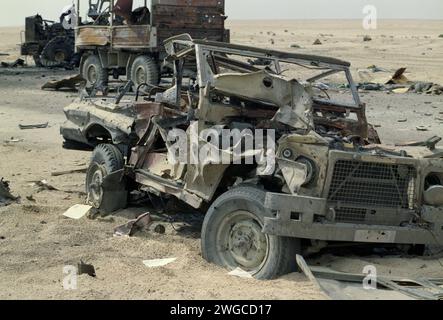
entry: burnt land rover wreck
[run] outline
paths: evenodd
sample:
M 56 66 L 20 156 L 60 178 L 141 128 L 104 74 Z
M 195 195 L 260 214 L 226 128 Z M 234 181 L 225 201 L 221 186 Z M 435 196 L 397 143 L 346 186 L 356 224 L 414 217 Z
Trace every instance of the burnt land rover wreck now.
M 86 183 L 89 201 L 95 206 L 109 212 L 126 206 L 129 191 L 135 188 L 156 194 L 177 198 L 195 208 L 208 208 L 202 230 L 202 256 L 210 262 L 232 269 L 240 267 L 259 279 L 271 279 L 296 269 L 295 254 L 306 244 L 320 246 L 328 242 L 351 242 L 408 245 L 438 245 L 443 243 L 443 152 L 433 145 L 426 147 L 394 147 L 382 145 L 373 127 L 366 122 L 365 109 L 352 78 L 349 63 L 331 58 L 260 49 L 232 44 L 193 40 L 183 35 L 169 39 L 165 44 L 168 54 L 167 60 L 174 65 L 174 77 L 169 87 L 149 87 L 147 96 L 132 98 L 125 94 L 130 84 L 117 97 L 83 98 L 64 109 L 68 120 L 60 130 L 69 145 L 82 144 L 94 149 Z M 195 164 L 167 161 L 174 149 L 174 144 L 168 136 L 172 130 L 183 129 L 189 136 L 193 130 L 202 130 L 215 127 L 219 130 L 271 129 L 275 131 L 275 165 L 271 172 L 263 169 L 263 163 L 215 164 L 209 159 Z M 318 83 L 319 79 L 344 74 L 349 84 L 349 102 L 339 102 Z M 209 146 L 232 156 L 233 148 L 224 148 L 211 140 L 198 138 L 198 149 Z M 296 67 L 314 74 L 303 81 L 284 75 Z M 264 144 L 251 150 L 242 150 L 241 157 L 246 158 L 251 154 L 268 154 Z M 268 61 L 259 67 L 250 60 Z

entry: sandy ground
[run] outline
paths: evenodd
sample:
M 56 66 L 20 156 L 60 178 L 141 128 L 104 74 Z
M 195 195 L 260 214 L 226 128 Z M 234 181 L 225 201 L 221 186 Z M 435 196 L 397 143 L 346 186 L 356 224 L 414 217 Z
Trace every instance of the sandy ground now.
M 146 208 L 129 208 L 115 216 L 91 220 L 73 221 L 62 217 L 62 213 L 72 205 L 84 202 L 84 174 L 74 174 L 51 178 L 51 172 L 81 168 L 88 163 L 89 153 L 63 150 L 58 126 L 65 120 L 61 109 L 75 98 L 75 93 L 41 91 L 40 86 L 49 79 L 62 77 L 68 73 L 29 68 L 12 70 L 0 69 L 0 176 L 11 182 L 12 193 L 21 196 L 21 203 L 0 209 L 0 299 L 325 299 L 323 295 L 301 274 L 292 274 L 274 281 L 263 282 L 236 278 L 226 275 L 227 271 L 206 263 L 201 257 L 198 226 L 191 229 L 165 223 L 166 234 L 162 235 L 150 232 L 128 239 L 112 237 L 114 227 L 126 222 L 128 218 L 144 212 Z M 407 65 L 414 79 L 443 83 L 442 64 L 443 39 L 436 38 L 443 30 L 443 22 L 382 23 L 378 31 L 372 34 L 374 40 L 366 44 L 362 40 L 363 31 L 356 22 L 230 22 L 233 41 L 255 45 L 262 44 L 271 47 L 268 31 L 274 32 L 275 47 L 287 50 L 290 44 L 297 43 L 304 49 L 296 49 L 306 53 L 335 55 L 352 62 L 355 70 L 373 64 L 392 69 Z M 379 126 L 378 130 L 384 142 L 391 143 L 427 138 L 433 135 L 443 136 L 443 124 L 437 119 L 443 112 L 443 96 L 409 94 L 397 95 L 373 92 L 362 94 L 362 100 L 368 104 L 368 116 L 371 122 Z M 361 257 L 349 252 L 341 254 L 323 254 L 312 258 L 308 263 L 359 273 L 369 264 L 377 266 L 379 273 L 408 277 L 419 275 L 443 278 L 443 261 L 433 258 L 370 255 Z M 63 288 L 63 266 L 76 264 L 82 260 L 96 267 L 97 277 L 80 276 L 77 290 L 67 292 Z M 0 52 L 10 53 L 11 57 L 0 57 L 0 61 L 13 61 L 18 55 L 15 44 L 20 41 L 19 28 L 2 28 L 0 32 Z M 147 269 L 141 260 L 176 257 L 177 261 L 163 268 Z M 24 131 L 18 129 L 18 124 L 39 123 L 49 122 L 50 128 Z M 32 182 L 43 179 L 62 191 L 40 191 Z M 415 127 L 422 124 L 429 128 L 429 132 L 418 132 Z M 324 46 L 311 46 L 315 38 L 321 38 Z M 17 143 L 3 143 L 11 138 L 24 140 Z M 406 123 L 396 122 L 402 118 L 408 118 Z M 319 36 L 323 33 L 335 36 Z

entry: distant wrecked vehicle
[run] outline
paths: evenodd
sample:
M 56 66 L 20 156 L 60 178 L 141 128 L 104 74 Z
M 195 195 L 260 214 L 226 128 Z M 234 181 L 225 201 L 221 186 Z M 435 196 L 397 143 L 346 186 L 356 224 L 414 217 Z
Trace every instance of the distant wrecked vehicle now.
M 126 207 L 129 191 L 136 189 L 168 197 L 176 197 L 196 209 L 208 207 L 202 231 L 202 252 L 206 260 L 231 269 L 241 268 L 259 279 L 271 279 L 296 269 L 295 254 L 307 245 L 318 249 L 330 242 L 350 242 L 411 245 L 443 243 L 443 150 L 435 149 L 435 143 L 425 147 L 389 147 L 381 144 L 375 130 L 366 122 L 365 109 L 352 78 L 349 63 L 331 58 L 275 51 L 232 44 L 193 40 L 183 35 L 166 41 L 167 60 L 175 66 L 171 87 L 149 87 L 149 95 L 133 99 L 128 94 L 130 83 L 117 98 L 83 98 L 64 109 L 68 120 L 60 131 L 70 146 L 94 148 L 86 183 L 89 201 L 97 208 L 110 212 Z M 317 81 L 336 74 L 345 74 L 350 90 L 349 102 L 338 102 Z M 302 82 L 284 74 L 297 67 L 313 74 Z M 253 60 L 266 61 L 259 68 Z

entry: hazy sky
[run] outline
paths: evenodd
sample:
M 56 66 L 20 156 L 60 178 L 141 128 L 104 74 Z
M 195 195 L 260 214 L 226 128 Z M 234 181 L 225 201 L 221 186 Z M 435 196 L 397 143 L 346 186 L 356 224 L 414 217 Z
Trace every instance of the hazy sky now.
M 384 19 L 443 19 L 443 0 L 226 0 L 227 13 L 230 19 L 342 19 L 363 18 L 362 10 L 366 4 L 377 6 L 379 18 Z M 72 0 L 2 0 L 0 10 L 0 26 L 16 26 L 24 24 L 24 17 L 38 13 L 42 14 L 45 18 L 55 20 L 60 14 L 62 8 L 72 2 Z M 88 0 L 82 0 L 86 5 Z

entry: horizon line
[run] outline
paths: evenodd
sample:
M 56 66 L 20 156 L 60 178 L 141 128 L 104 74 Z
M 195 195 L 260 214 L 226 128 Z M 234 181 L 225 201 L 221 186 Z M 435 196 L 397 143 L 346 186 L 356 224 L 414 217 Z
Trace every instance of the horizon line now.
M 361 18 L 234 18 L 230 19 L 229 16 L 226 22 L 235 21 L 344 21 L 342 20 L 351 21 L 361 21 Z M 433 18 L 379 18 L 378 21 L 435 21 L 433 22 L 439 21 L 443 22 L 443 19 Z M 24 24 L 20 25 L 1 25 L 0 23 L 0 28 L 9 28 L 24 27 Z

